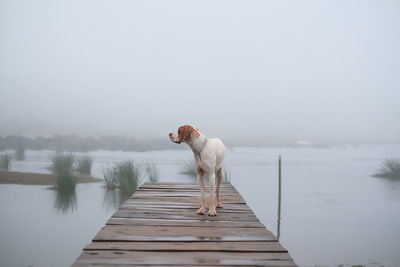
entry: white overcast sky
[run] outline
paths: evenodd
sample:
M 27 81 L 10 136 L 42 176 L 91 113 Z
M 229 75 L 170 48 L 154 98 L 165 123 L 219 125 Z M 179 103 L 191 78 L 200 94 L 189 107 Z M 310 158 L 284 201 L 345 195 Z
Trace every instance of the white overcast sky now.
M 194 124 L 207 135 L 224 137 L 295 138 L 299 140 L 330 139 L 400 141 L 400 1 L 204 1 L 121 1 L 80 0 L 76 1 L 39 0 L 35 1 L 1 0 L 0 5 L 0 135 L 19 134 L 30 136 L 60 134 L 97 135 L 166 136 L 168 132 L 183 124 Z

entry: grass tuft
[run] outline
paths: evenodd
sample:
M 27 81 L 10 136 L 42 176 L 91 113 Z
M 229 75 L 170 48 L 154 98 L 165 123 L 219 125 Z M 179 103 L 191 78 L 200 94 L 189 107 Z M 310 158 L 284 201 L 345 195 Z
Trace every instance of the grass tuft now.
M 105 182 L 105 186 L 108 190 L 112 190 L 118 188 L 119 185 L 117 175 L 116 175 L 114 167 L 107 167 L 103 168 L 103 175 Z
M 222 183 L 224 184 L 228 184 L 230 183 L 231 175 L 230 171 L 227 170 L 227 168 L 223 167 L 222 179 Z
M 74 162 L 75 158 L 72 154 L 55 154 L 51 159 L 52 164 L 51 164 L 50 168 L 55 176 L 56 180 L 55 187 L 58 191 L 71 192 L 75 191 L 76 181 L 76 176 L 73 169 Z
M 22 146 L 18 146 L 15 150 L 15 154 L 16 158 L 18 161 L 22 161 L 25 160 L 25 148 Z
M 113 189 L 117 188 L 123 193 L 129 195 L 133 194 L 136 191 L 141 179 L 142 175 L 142 166 L 132 161 L 127 161 L 123 162 L 115 163 L 112 167 L 104 168 L 103 173 L 106 183 L 106 187 L 109 189 Z
M 76 160 L 76 168 L 77 172 L 81 175 L 90 175 L 91 173 L 92 164 L 93 162 L 91 158 L 87 156 L 82 156 Z
M 0 169 L 5 171 L 9 171 L 11 164 L 11 157 L 6 153 L 7 154 L 0 155 Z
M 179 173 L 194 177 L 198 176 L 197 175 L 197 174 L 194 161 L 193 160 L 189 160 L 184 162 Z M 230 179 L 231 175 L 229 171 L 224 167 L 222 167 L 223 171 L 222 176 L 222 183 L 230 183 Z
M 193 160 L 189 160 L 184 162 L 179 172 L 179 173 L 184 174 L 189 176 L 193 176 L 196 177 L 197 175 L 195 167 L 195 164 Z
M 373 175 L 376 177 L 383 177 L 395 179 L 400 179 L 400 159 L 388 159 L 384 161 L 376 174 Z
M 146 176 L 148 177 L 150 182 L 154 183 L 158 181 L 159 176 L 159 172 L 157 167 L 155 163 L 145 163 L 144 166 Z

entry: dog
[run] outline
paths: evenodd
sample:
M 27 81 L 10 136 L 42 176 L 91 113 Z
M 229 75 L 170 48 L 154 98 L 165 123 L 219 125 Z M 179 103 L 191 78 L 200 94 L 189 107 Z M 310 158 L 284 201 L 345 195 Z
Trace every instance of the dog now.
M 169 133 L 169 137 L 172 142 L 179 144 L 183 142 L 189 145 L 194 154 L 196 172 L 197 174 L 197 180 L 200 188 L 201 198 L 199 208 L 196 213 L 200 215 L 204 215 L 206 211 L 205 186 L 204 180 L 206 175 L 209 179 L 209 205 L 208 216 L 216 216 L 217 212 L 216 208 L 223 208 L 222 202 L 220 196 L 220 187 L 222 179 L 222 163 L 225 156 L 225 146 L 221 140 L 217 138 L 208 138 L 203 134 L 197 128 L 190 125 L 184 125 L 179 127 L 177 131 Z

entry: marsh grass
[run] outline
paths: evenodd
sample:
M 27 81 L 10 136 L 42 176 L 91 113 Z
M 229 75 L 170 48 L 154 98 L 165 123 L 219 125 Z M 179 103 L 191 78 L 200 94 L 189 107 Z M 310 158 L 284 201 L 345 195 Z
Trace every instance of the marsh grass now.
M 185 161 L 181 167 L 180 171 L 179 172 L 180 174 L 184 174 L 190 176 L 196 177 L 197 175 L 195 167 L 195 164 L 193 160 L 187 160 L 189 161 Z
M 0 169 L 4 171 L 9 171 L 11 164 L 11 157 L 6 153 L 2 155 L 0 155 Z
M 125 161 L 127 162 L 122 162 L 117 164 L 117 172 L 116 172 L 118 179 L 119 183 L 119 187 L 122 192 L 130 194 L 134 193 L 136 190 L 140 181 L 142 172 L 142 167 L 139 165 L 131 161 Z
M 142 177 L 143 169 L 142 165 L 136 163 L 132 161 L 126 161 L 124 162 L 115 163 L 113 166 L 103 169 L 103 174 L 106 184 L 106 188 L 110 190 L 118 188 L 123 195 L 129 195 L 133 194 L 136 190 L 140 182 Z
M 116 175 L 114 167 L 104 167 L 103 170 L 103 175 L 105 182 L 105 186 L 107 190 L 112 190 L 118 188 L 119 185 L 117 175 Z
M 179 173 L 194 177 L 197 177 L 197 174 L 194 161 L 193 160 L 189 160 L 184 162 L 179 172 Z M 223 169 L 222 176 L 222 183 L 230 183 L 231 174 L 230 173 L 224 165 L 222 168 Z
M 71 154 L 57 154 L 50 158 L 52 163 L 50 167 L 56 179 L 54 188 L 60 191 L 67 192 L 71 192 L 75 191 L 76 181 L 76 176 L 73 168 L 75 157 Z
M 144 164 L 144 168 L 146 176 L 148 177 L 150 182 L 154 183 L 158 181 L 159 176 L 159 172 L 157 167 L 155 163 L 149 163 L 149 162 Z
M 229 184 L 230 183 L 231 175 L 230 171 L 227 170 L 227 168 L 223 167 L 222 179 L 222 183 L 227 184 Z
M 21 161 L 25 160 L 25 148 L 22 146 L 18 146 L 15 150 L 15 154 L 16 160 Z
M 400 159 L 396 159 L 392 158 L 394 159 L 386 159 L 382 164 L 379 169 L 377 173 L 372 176 L 378 177 L 382 177 L 396 179 L 400 179 Z
M 87 175 L 87 176 L 91 174 L 91 170 L 93 162 L 91 158 L 88 156 L 83 156 L 77 159 L 76 160 L 76 171 L 81 175 Z

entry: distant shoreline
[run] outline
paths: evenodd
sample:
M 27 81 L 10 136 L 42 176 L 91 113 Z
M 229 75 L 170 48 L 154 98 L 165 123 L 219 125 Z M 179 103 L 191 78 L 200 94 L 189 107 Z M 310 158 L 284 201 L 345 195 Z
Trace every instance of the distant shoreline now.
M 177 145 L 171 142 L 167 136 L 163 137 L 147 137 L 137 138 L 130 136 L 89 136 L 85 137 L 71 134 L 73 135 L 63 135 L 45 136 L 29 137 L 18 135 L 0 136 L 0 151 L 10 150 L 14 150 L 22 155 L 27 150 L 49 150 L 57 152 L 88 152 L 101 150 L 110 151 L 131 151 L 140 152 L 166 150 L 185 150 L 187 147 Z M 400 144 L 400 140 L 354 140 L 348 139 L 338 140 L 308 140 L 293 138 L 281 138 L 264 136 L 266 137 L 241 137 L 222 138 L 227 147 L 304 147 L 327 148 L 333 146 L 375 144 Z
M 20 172 L 12 172 L 0 171 L 0 184 L 12 184 L 35 185 L 55 185 L 55 176 L 51 174 L 32 173 Z M 104 180 L 99 178 L 87 177 L 77 177 L 77 183 L 96 183 L 101 182 Z

